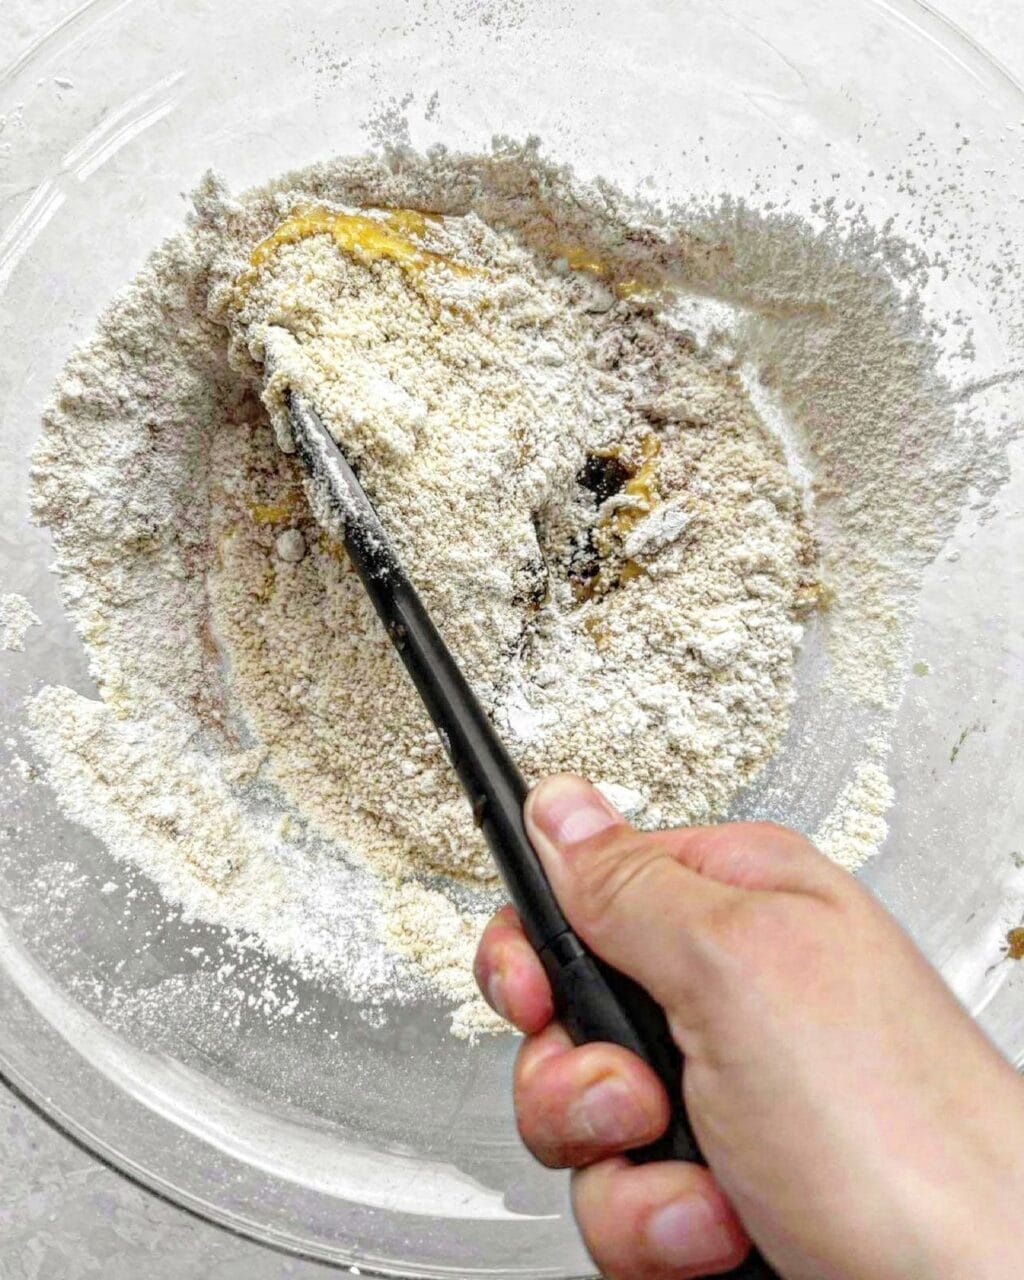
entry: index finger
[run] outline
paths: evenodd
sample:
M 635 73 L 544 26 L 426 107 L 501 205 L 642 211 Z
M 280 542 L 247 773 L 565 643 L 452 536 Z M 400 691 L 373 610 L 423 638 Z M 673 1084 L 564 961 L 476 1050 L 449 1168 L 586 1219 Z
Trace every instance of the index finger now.
M 484 997 L 496 1012 L 525 1034 L 534 1034 L 544 1028 L 554 1017 L 554 1009 L 551 988 L 541 962 L 526 937 L 520 919 L 512 906 L 506 906 L 494 916 L 487 926 L 481 939 L 474 964 L 474 975 Z

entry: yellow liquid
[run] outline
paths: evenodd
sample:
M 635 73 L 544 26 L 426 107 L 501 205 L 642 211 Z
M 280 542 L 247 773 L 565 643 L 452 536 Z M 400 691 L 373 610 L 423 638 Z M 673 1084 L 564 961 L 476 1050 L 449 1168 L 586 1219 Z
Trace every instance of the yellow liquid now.
M 647 435 L 641 443 L 641 464 L 623 487 L 621 491 L 637 500 L 633 506 L 617 508 L 595 531 L 595 548 L 602 563 L 599 573 L 593 578 L 578 584 L 575 589 L 576 598 L 581 602 L 602 596 L 613 586 L 624 584 L 646 575 L 647 571 L 641 563 L 632 559 L 625 560 L 616 572 L 612 567 L 621 552 L 622 541 L 635 526 L 658 505 L 660 498 L 658 487 L 657 462 L 662 442 L 657 436 Z M 621 450 L 617 447 L 595 451 L 597 456 L 620 458 Z
M 595 614 L 590 614 L 584 620 L 583 625 L 593 640 L 596 648 L 600 650 L 607 648 L 609 643 L 609 632 L 604 620 Z
M 422 247 L 411 237 L 424 235 L 433 216 L 409 209 L 388 210 L 381 219 L 358 213 L 341 213 L 315 206 L 301 208 L 283 222 L 251 251 L 251 267 L 239 276 L 238 285 L 244 297 L 258 276 L 261 268 L 283 245 L 295 243 L 312 236 L 329 235 L 340 250 L 364 264 L 387 259 L 395 262 L 404 270 L 412 274 L 418 274 L 433 266 L 441 266 L 458 275 L 478 274 L 474 269 Z
M 657 286 L 638 278 L 629 278 L 616 283 L 615 290 L 619 297 L 626 299 L 637 297 L 653 296 L 657 294 L 658 290 Z
M 605 276 L 608 272 L 607 264 L 588 250 L 581 247 L 565 246 L 558 246 L 556 250 L 556 256 L 564 258 L 572 270 L 585 271 L 596 276 Z
M 392 231 L 408 236 L 425 237 L 431 223 L 437 223 L 441 221 L 440 216 L 435 214 L 427 214 L 415 209 L 400 208 L 387 211 L 385 221 Z
M 553 252 L 555 257 L 564 258 L 571 270 L 583 271 L 602 279 L 610 276 L 611 272 L 607 261 L 599 257 L 592 251 L 581 246 L 557 245 Z M 629 278 L 620 280 L 610 280 L 609 284 L 614 293 L 621 298 L 653 296 L 657 294 L 660 287 L 657 283 L 637 278 Z
M 658 501 L 657 478 L 657 460 L 662 443 L 657 436 L 647 434 L 642 443 L 641 464 L 636 472 L 624 485 L 623 492 L 638 500 L 634 505 L 617 509 L 609 518 L 608 527 L 618 535 L 623 536 L 632 530 L 640 520 L 654 509 Z
M 270 525 L 288 521 L 298 511 L 302 504 L 301 492 L 292 490 L 286 493 L 280 501 L 269 503 L 250 503 L 248 509 L 253 522 L 258 525 Z
M 620 583 L 624 583 L 645 575 L 646 571 L 643 566 L 636 561 L 632 560 L 627 560 L 620 573 L 619 578 Z

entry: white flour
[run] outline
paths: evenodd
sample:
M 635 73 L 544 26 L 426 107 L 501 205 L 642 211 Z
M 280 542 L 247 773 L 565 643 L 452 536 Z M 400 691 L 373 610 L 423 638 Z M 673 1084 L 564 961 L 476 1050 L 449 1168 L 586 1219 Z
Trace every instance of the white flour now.
M 104 704 L 59 687 L 48 687 L 32 701 L 31 716 L 47 765 L 47 776 L 59 793 L 67 816 L 97 831 L 112 850 L 139 866 L 189 916 L 259 939 L 272 953 L 292 959 L 305 972 L 329 981 L 344 972 L 348 992 L 372 1000 L 386 992 L 390 999 L 416 984 L 398 979 L 398 964 L 380 948 L 374 923 L 379 894 L 370 878 L 339 860 L 325 870 L 320 851 L 265 821 L 235 797 L 236 783 L 252 774 L 254 761 L 245 753 L 217 755 L 218 769 L 211 769 L 211 752 L 200 749 L 194 739 L 194 726 L 176 716 L 121 717 Z
M 39 625 L 39 620 L 29 602 L 21 595 L 14 593 L 6 593 L 0 596 L 0 650 L 15 651 L 24 650 L 26 634 L 32 626 Z
M 786 722 L 797 615 L 814 595 L 801 503 L 776 443 L 754 416 L 734 376 L 692 354 L 691 344 L 624 302 L 595 314 L 591 279 L 539 270 L 532 256 L 471 217 L 426 223 L 424 241 L 474 274 L 410 273 L 392 259 L 365 267 L 321 235 L 279 248 L 246 296 L 238 328 L 258 352 L 272 347 L 274 378 L 268 397 L 279 437 L 289 432 L 275 389 L 286 384 L 307 393 L 346 448 L 440 628 L 529 777 L 568 767 L 628 787 L 645 799 L 637 816 L 650 824 L 700 821 L 718 813 L 774 750 Z M 268 531 L 248 514 L 268 463 L 267 441 L 249 429 L 219 434 L 213 470 L 232 496 L 213 515 L 220 562 L 211 575 L 212 619 L 232 665 L 235 693 L 268 752 L 268 773 L 322 829 L 393 875 L 434 870 L 493 882 L 495 869 L 425 714 L 338 547 L 304 516 L 304 540 L 312 549 L 301 570 L 268 572 Z M 661 499 L 621 489 L 602 502 L 578 477 L 588 467 L 639 466 L 645 440 L 659 443 L 650 467 Z M 262 509 L 287 509 L 298 473 L 281 462 L 282 490 L 261 494 Z
M 821 832 L 830 854 L 853 866 L 884 838 L 886 725 L 898 699 L 913 588 L 971 490 L 998 483 L 997 450 L 954 424 L 914 307 L 865 248 L 729 206 L 660 223 L 611 192 L 582 189 L 527 148 L 503 147 L 490 157 L 397 154 L 321 165 L 234 201 L 211 179 L 199 190 L 191 228 L 164 246 L 103 320 L 96 339 L 68 362 L 37 453 L 36 512 L 54 531 L 66 602 L 84 637 L 103 703 L 44 689 L 29 710 L 36 743 L 64 808 L 196 915 L 258 935 L 270 950 L 365 1001 L 413 997 L 423 981 L 456 1003 L 455 1029 L 467 1034 L 489 1025 L 467 972 L 480 925 L 496 899 L 493 869 L 430 726 L 335 541 L 309 514 L 297 463 L 277 448 L 249 352 L 273 351 L 277 375 L 309 390 L 351 457 L 438 622 L 529 777 L 563 767 L 588 773 L 644 826 L 719 817 L 778 748 L 787 726 L 800 624 L 822 601 L 833 676 L 844 696 L 875 706 L 876 740 Z M 323 234 L 278 245 L 250 272 L 252 248 L 301 206 L 342 210 L 419 209 L 438 216 L 390 225 L 427 261 L 344 251 Z M 766 419 L 784 417 L 813 479 L 823 575 L 807 527 L 812 508 Z M 723 303 L 707 323 L 707 298 Z
M 852 779 L 843 790 L 834 809 L 815 836 L 815 842 L 822 851 L 841 865 L 853 870 L 878 850 L 887 833 L 885 815 L 894 802 L 894 792 L 886 774 L 874 763 L 866 762 L 857 766 Z

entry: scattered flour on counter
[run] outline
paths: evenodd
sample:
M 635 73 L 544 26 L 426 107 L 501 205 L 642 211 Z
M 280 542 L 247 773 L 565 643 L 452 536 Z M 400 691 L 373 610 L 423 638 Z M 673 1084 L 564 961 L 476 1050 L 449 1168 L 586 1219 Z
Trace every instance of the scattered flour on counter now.
M 211 176 L 198 189 L 188 228 L 159 248 L 62 374 L 34 462 L 34 511 L 53 532 L 66 607 L 83 636 L 101 700 L 44 688 L 29 707 L 33 741 L 62 806 L 193 915 L 257 937 L 267 949 L 357 1000 L 381 1005 L 440 993 L 452 1007 L 453 1030 L 471 1036 L 497 1025 L 474 991 L 469 965 L 481 925 L 501 897 L 492 864 L 433 732 L 332 531 L 314 518 L 280 405 L 285 385 L 307 392 L 345 448 L 439 624 L 528 777 L 567 767 L 588 774 L 640 826 L 722 817 L 784 742 L 794 693 L 794 664 L 806 622 L 823 630 L 840 696 L 874 711 L 874 745 L 820 828 L 827 852 L 851 867 L 878 848 L 891 795 L 883 770 L 886 729 L 898 703 L 915 585 L 972 493 L 984 501 L 1004 474 L 1001 450 L 952 409 L 913 290 L 882 242 L 731 205 L 657 215 L 604 186 L 586 187 L 527 147 L 501 143 L 490 155 L 392 153 L 323 163 L 234 198 Z M 776 411 L 800 443 L 799 467 L 770 420 Z M 697 316 L 710 297 L 722 303 L 710 328 Z M 274 373 L 264 389 L 260 363 L 269 352 Z
M 25 637 L 31 626 L 40 625 L 40 621 L 28 601 L 17 593 L 6 593 L 0 596 L 0 650 L 21 651 L 25 648 Z

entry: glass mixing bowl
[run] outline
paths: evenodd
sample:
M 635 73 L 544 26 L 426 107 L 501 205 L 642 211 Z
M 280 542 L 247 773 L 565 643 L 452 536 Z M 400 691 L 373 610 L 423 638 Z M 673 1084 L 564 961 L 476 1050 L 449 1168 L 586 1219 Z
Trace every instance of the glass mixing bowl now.
M 1021 369 L 1020 316 L 955 257 L 963 238 L 1014 267 L 1024 228 L 1018 160 L 1024 98 L 1010 79 L 956 32 L 915 0 L 851 0 L 843 6 L 780 0 L 355 0 L 328 6 L 317 0 L 93 0 L 0 77 L 0 288 L 3 300 L 0 589 L 27 595 L 42 620 L 22 653 L 0 653 L 4 750 L 18 753 L 22 698 L 44 680 L 90 690 L 82 649 L 59 608 L 46 537 L 27 518 L 27 462 L 42 404 L 71 346 L 89 333 L 100 309 L 183 216 L 183 193 L 212 165 L 237 189 L 331 153 L 360 152 L 389 138 L 485 150 L 494 134 L 539 135 L 551 157 L 657 200 L 730 192 L 808 216 L 823 195 L 863 205 L 867 218 L 952 256 L 949 271 L 933 273 L 926 300 L 937 314 L 959 310 L 976 332 L 971 394 L 993 424 L 1015 411 L 1013 373 Z M 216 930 L 172 919 L 151 887 L 125 877 L 91 835 L 60 817 L 46 788 L 4 771 L 0 913 L 0 1056 L 6 1076 L 70 1133 L 131 1177 L 208 1217 L 266 1242 L 340 1264 L 398 1276 L 568 1276 L 591 1270 L 567 1214 L 564 1177 L 536 1169 L 517 1143 L 507 1094 L 512 1038 L 471 1046 L 448 1038 L 442 1009 L 423 1004 L 372 1027 L 328 991 L 298 986 L 306 1020 L 268 1018 L 256 978 L 218 979 L 194 959 L 223 942 Z M 1002 941 L 1024 912 L 1020 825 L 1024 814 L 1020 452 L 1013 479 L 986 520 L 969 511 L 924 581 L 913 651 L 932 675 L 911 679 L 898 719 L 892 771 L 898 799 L 885 852 L 863 872 L 1010 1056 L 1024 1062 L 1024 967 L 1004 958 Z M 800 701 L 786 780 L 747 795 L 741 810 L 811 822 L 855 754 L 855 742 L 817 715 L 812 691 Z M 940 161 L 924 175 L 916 171 L 923 138 Z

